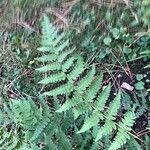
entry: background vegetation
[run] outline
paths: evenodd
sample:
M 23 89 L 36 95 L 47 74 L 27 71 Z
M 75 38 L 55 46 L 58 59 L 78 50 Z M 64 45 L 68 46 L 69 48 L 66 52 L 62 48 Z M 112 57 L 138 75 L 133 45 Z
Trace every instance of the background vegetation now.
M 150 149 L 150 90 L 150 0 L 144 0 L 139 1 L 135 0 L 54 0 L 1 0 L 0 3 L 0 91 L 0 150 L 17 150 L 39 149 L 51 150 L 55 149 L 66 150 L 85 150 L 83 149 L 96 150 L 100 149 L 105 150 L 127 149 L 130 150 Z

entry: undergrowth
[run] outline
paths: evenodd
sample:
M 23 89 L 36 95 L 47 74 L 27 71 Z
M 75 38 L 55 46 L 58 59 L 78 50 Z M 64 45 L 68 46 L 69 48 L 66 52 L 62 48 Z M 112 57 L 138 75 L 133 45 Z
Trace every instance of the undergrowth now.
M 0 150 L 73 150 L 83 150 L 87 149 L 92 150 L 118 150 L 116 149 L 139 150 L 150 150 L 150 99 L 149 90 L 150 85 L 149 70 L 150 47 L 149 24 L 149 0 L 141 1 L 142 2 L 124 0 L 122 1 L 79 1 L 59 1 L 55 0 L 31 1 L 27 0 L 3 1 L 0 2 L 0 13 L 1 19 L 0 32 L 0 104 Z M 121 86 L 125 83 L 126 87 Z M 126 86 L 130 86 L 131 90 Z

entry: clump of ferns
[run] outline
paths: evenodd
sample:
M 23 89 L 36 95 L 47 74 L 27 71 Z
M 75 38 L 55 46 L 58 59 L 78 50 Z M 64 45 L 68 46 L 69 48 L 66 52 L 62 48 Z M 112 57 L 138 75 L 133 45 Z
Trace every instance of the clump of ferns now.
M 68 127 L 68 123 L 70 120 L 69 114 L 67 120 L 65 123 L 61 121 L 61 116 L 54 114 L 51 111 L 45 100 L 40 96 L 39 98 L 38 105 L 30 98 L 24 99 L 9 100 L 11 101 L 3 107 L 1 108 L 0 113 L 0 122 L 1 126 L 0 135 L 0 147 L 3 149 L 9 149 L 7 150 L 16 149 L 27 149 L 32 150 L 37 149 L 35 150 L 42 149 L 37 145 L 42 144 L 44 148 L 45 147 L 49 147 L 49 149 L 57 149 L 57 147 L 58 143 L 56 141 L 67 144 L 68 146 L 66 147 L 71 147 L 71 145 L 64 131 L 61 130 L 61 125 L 62 123 L 65 131 Z M 55 134 L 55 138 L 58 140 L 53 139 Z
M 54 98 L 61 95 L 64 95 L 66 100 L 62 105 L 56 112 L 60 113 L 69 111 L 67 110 L 73 111 L 74 118 L 75 120 L 81 116 L 84 116 L 84 123 L 80 130 L 76 133 L 84 133 L 89 130 L 95 126 L 100 125 L 95 138 L 95 142 L 97 142 L 105 136 L 109 135 L 113 135 L 112 132 L 116 130 L 116 134 L 113 139 L 112 143 L 109 148 L 109 150 L 113 150 L 121 148 L 126 142 L 130 138 L 131 132 L 131 128 L 135 122 L 136 117 L 134 111 L 129 111 L 125 113 L 124 118 L 117 122 L 116 121 L 116 117 L 119 110 L 121 106 L 121 94 L 120 90 L 114 100 L 107 106 L 106 104 L 109 98 L 111 89 L 110 83 L 105 89 L 100 92 L 103 76 L 102 74 L 96 76 L 96 70 L 95 65 L 88 69 L 87 69 L 82 57 L 78 55 L 73 53 L 75 49 L 70 49 L 69 44 L 69 39 L 65 40 L 65 32 L 59 34 L 57 29 L 50 24 L 48 17 L 44 16 L 44 20 L 42 25 L 43 31 L 41 47 L 37 49 L 44 54 L 40 57 L 36 58 L 36 60 L 43 63 L 42 67 L 35 69 L 42 73 L 47 73 L 45 77 L 38 83 L 51 86 L 49 90 L 43 93 L 43 95 L 52 97 Z M 103 125 L 99 123 L 103 121 Z

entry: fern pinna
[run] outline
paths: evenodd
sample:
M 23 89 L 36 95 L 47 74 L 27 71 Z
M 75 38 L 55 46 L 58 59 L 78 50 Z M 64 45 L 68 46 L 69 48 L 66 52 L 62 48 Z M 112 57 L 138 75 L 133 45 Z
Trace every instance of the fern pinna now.
M 110 95 L 111 85 L 109 85 L 100 93 L 101 84 L 102 84 L 103 75 L 101 74 L 96 77 L 96 69 L 93 64 L 88 70 L 81 56 L 74 54 L 74 48 L 72 49 L 69 48 L 69 40 L 65 40 L 65 33 L 59 34 L 58 30 L 50 24 L 48 17 L 44 16 L 43 27 L 42 46 L 37 49 L 43 53 L 41 57 L 36 58 L 37 61 L 42 62 L 42 67 L 35 70 L 45 74 L 46 77 L 39 82 L 40 84 L 47 85 L 49 90 L 43 93 L 46 96 L 56 97 L 62 95 L 66 96 L 66 101 L 62 105 L 57 111 L 59 113 L 69 110 L 72 110 L 74 115 L 74 119 L 76 119 L 83 114 L 85 116 L 84 123 L 80 130 L 76 133 L 84 133 L 88 130 L 99 124 L 100 128 L 98 129 L 96 139 L 95 137 L 95 142 L 99 141 L 102 137 L 112 134 L 112 131 L 118 131 L 109 149 L 110 150 L 115 150 L 123 146 L 130 137 L 130 133 L 131 127 L 134 123 L 135 119 L 135 115 L 134 112 L 127 112 L 127 113 L 122 121 L 118 122 L 115 121 L 119 109 L 121 105 L 121 93 L 119 92 L 115 99 L 112 101 L 108 107 L 106 107 L 106 103 Z

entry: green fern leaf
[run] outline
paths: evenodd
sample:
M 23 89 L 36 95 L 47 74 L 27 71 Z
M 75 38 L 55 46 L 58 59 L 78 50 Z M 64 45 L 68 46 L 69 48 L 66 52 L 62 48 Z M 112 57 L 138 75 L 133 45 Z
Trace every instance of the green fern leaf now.
M 51 48 L 49 47 L 44 46 L 42 47 L 37 48 L 38 51 L 43 52 L 50 52 L 51 50 Z
M 127 141 L 127 149 L 130 150 L 142 150 L 142 149 L 139 143 L 132 137 L 131 136 L 130 140 Z M 147 150 L 149 150 L 148 148 Z
M 36 69 L 36 71 L 42 72 L 53 71 L 57 70 L 58 72 L 61 68 L 61 65 L 57 63 L 51 63 L 53 64 L 49 64 L 47 65 Z
M 114 122 L 109 120 L 107 120 L 103 126 L 104 127 L 102 127 L 98 130 L 97 135 L 95 140 L 96 142 L 102 138 L 102 137 L 107 135 L 111 133 L 113 129 L 116 129 L 116 126 Z
M 99 150 L 99 143 L 93 142 L 91 148 L 90 146 L 90 150 Z
M 68 58 L 62 65 L 62 69 L 64 73 L 65 72 L 72 66 L 73 66 L 73 65 L 75 58 L 73 57 Z
M 127 112 L 125 115 L 125 118 L 121 120 L 123 121 L 118 124 L 122 127 L 120 128 L 122 128 L 127 131 L 130 131 L 132 129 L 129 127 L 133 126 L 133 125 L 135 122 L 136 117 L 134 112 L 129 112 L 131 111 Z
M 50 118 L 51 116 L 51 112 L 49 107 L 47 103 L 42 95 L 39 95 L 39 101 L 41 105 L 42 109 L 43 110 L 42 115 L 46 116 Z M 31 100 L 33 101 L 32 98 Z
M 80 133 L 84 132 L 88 130 L 97 124 L 98 124 L 100 118 L 103 118 L 102 114 L 98 113 L 100 112 L 96 112 L 94 113 L 84 121 L 84 123 L 82 127 L 77 133 Z
M 62 42 L 61 41 L 65 36 L 65 34 L 64 33 L 60 33 L 62 34 L 58 36 L 53 42 L 53 46 L 56 47 L 58 43 Z
M 10 103 L 10 107 L 13 114 L 13 116 L 12 116 L 14 121 L 16 122 L 14 123 L 20 124 L 22 127 L 27 128 L 32 124 L 29 123 L 31 123 L 33 112 L 32 114 L 31 107 L 28 101 L 24 100 L 17 100 L 19 101 L 14 101 Z
M 70 108 L 74 107 L 82 102 L 83 102 L 82 96 L 77 94 L 76 93 L 72 99 L 65 100 L 67 101 L 55 112 L 59 112 L 59 113 L 70 109 Z
M 95 106 L 97 110 L 102 111 L 103 110 L 107 100 L 108 100 L 109 95 L 110 93 L 111 87 L 110 83 L 101 93 L 100 95 L 99 93 L 99 95 L 96 102 L 95 101 Z
M 63 73 L 56 73 L 51 75 L 50 75 L 46 78 L 40 81 L 39 83 L 42 84 L 46 84 L 58 82 L 65 80 L 65 74 Z
M 0 146 L 2 146 L 3 145 L 5 141 L 11 137 L 12 131 L 8 132 L 7 132 L 1 128 L 0 142 Z M 3 131 L 2 132 L 2 130 L 3 130 Z
M 45 136 L 45 141 L 46 147 L 50 150 L 57 150 L 58 149 L 54 142 L 51 140 L 52 139 L 47 136 Z
M 77 87 L 76 85 L 76 90 L 80 93 L 82 94 L 84 90 L 85 91 L 86 88 L 90 85 L 93 80 L 95 73 L 95 65 L 94 67 L 93 65 L 92 70 L 89 71 L 84 78 L 83 78 L 79 81 Z
M 84 63 L 82 58 L 80 57 L 78 57 L 77 60 L 77 62 L 74 69 L 69 73 L 67 77 L 69 81 L 74 82 L 72 81 L 76 80 L 76 78 L 80 76 L 80 75 L 84 70 Z
M 42 45 L 47 46 L 52 46 L 53 48 L 53 43 L 54 39 L 56 39 L 58 32 L 55 27 L 52 26 L 52 23 L 51 25 L 47 16 L 44 16 L 44 21 L 42 23 L 42 34 L 43 32 L 42 41 Z M 50 51 L 52 51 L 51 48 Z
M 62 43 L 62 44 L 57 47 L 56 46 L 55 54 L 59 54 L 60 51 L 62 51 L 69 46 L 69 40 L 66 40 L 66 41 Z
M 147 150 L 149 150 L 150 148 L 150 136 L 147 134 L 145 137 L 146 149 Z
M 53 52 L 53 47 L 54 49 L 53 42 L 54 40 L 57 36 L 58 31 L 53 27 L 52 27 L 50 28 L 49 29 L 49 33 L 45 34 L 47 33 L 43 33 L 42 40 L 42 45 L 47 47 L 48 45 L 50 47 L 49 51 L 52 52 Z
M 120 148 L 122 147 L 120 146 L 123 146 L 126 142 L 127 139 L 130 139 L 130 137 L 128 133 L 126 132 L 120 132 L 122 131 L 118 132 L 118 133 L 115 138 L 115 140 L 111 145 L 108 150 L 116 150 Z
M 18 140 L 16 137 L 13 137 L 13 139 L 10 139 L 13 141 L 9 141 L 13 143 L 9 143 L 8 147 L 7 145 L 7 150 L 12 150 L 16 149 L 19 142 L 19 138 Z
M 101 82 L 102 84 L 103 75 L 101 74 L 97 77 L 98 78 L 94 80 L 89 87 L 86 93 L 84 99 L 86 100 L 84 101 L 89 101 L 89 102 L 93 100 L 95 97 L 100 88 Z
M 116 150 L 120 148 L 126 143 L 129 138 L 130 140 L 130 134 L 129 136 L 128 131 L 132 130 L 131 129 L 131 125 L 132 127 L 135 121 L 136 117 L 134 113 L 135 112 L 128 112 L 125 114 L 125 118 L 121 120 L 123 121 L 120 123 L 119 124 L 119 128 L 116 136 L 115 137 L 115 138 L 109 149 L 110 150 Z
M 70 94 L 74 89 L 73 90 L 73 85 L 69 83 L 67 83 L 65 84 L 60 86 L 48 92 L 45 92 L 44 95 L 50 96 L 54 96 L 54 97 L 59 95 L 68 94 L 69 93 Z
M 51 28 L 55 28 L 51 25 L 53 24 L 50 24 L 49 18 L 45 15 L 43 16 L 42 29 L 43 34 L 47 34 L 48 35 L 53 34 L 51 33 L 55 31 L 56 30 L 52 31 L 49 29 Z
M 30 145 L 24 142 L 19 148 L 19 150 L 41 150 L 41 148 L 40 148 L 34 143 L 30 143 Z
M 60 129 L 58 135 L 59 147 L 61 147 L 61 149 L 68 150 L 72 150 L 73 149 L 72 146 L 64 132 L 61 130 Z
M 109 106 L 108 110 L 107 111 L 107 116 L 106 114 L 107 118 L 107 119 L 112 120 L 116 119 L 115 118 L 115 116 L 116 116 L 121 104 L 121 92 L 119 92 L 113 101 Z
M 76 119 L 81 115 L 86 113 L 91 110 L 92 110 L 92 106 L 91 103 L 86 102 L 85 104 L 84 102 L 80 104 L 75 106 L 73 109 L 74 119 Z
M 51 55 L 44 55 L 40 57 L 34 59 L 40 62 L 45 62 L 52 61 L 50 62 L 56 61 L 57 57 L 57 55 L 53 54 L 49 54 Z
M 0 149 L 3 150 L 7 149 L 8 150 L 12 150 L 16 149 L 18 144 L 19 144 L 19 140 L 17 134 L 14 134 L 12 129 L 11 131 L 10 129 L 9 133 L 5 128 L 1 127 L 0 136 Z
M 35 127 L 35 130 L 30 140 L 31 141 L 33 141 L 37 139 L 40 135 L 44 129 L 47 125 L 50 120 L 48 117 L 42 117 L 44 118 L 40 121 L 42 122 L 37 123 L 39 124 Z
M 61 63 L 65 60 L 67 56 L 71 54 L 75 49 L 71 49 L 73 50 L 66 51 L 60 54 L 58 60 L 59 63 Z

